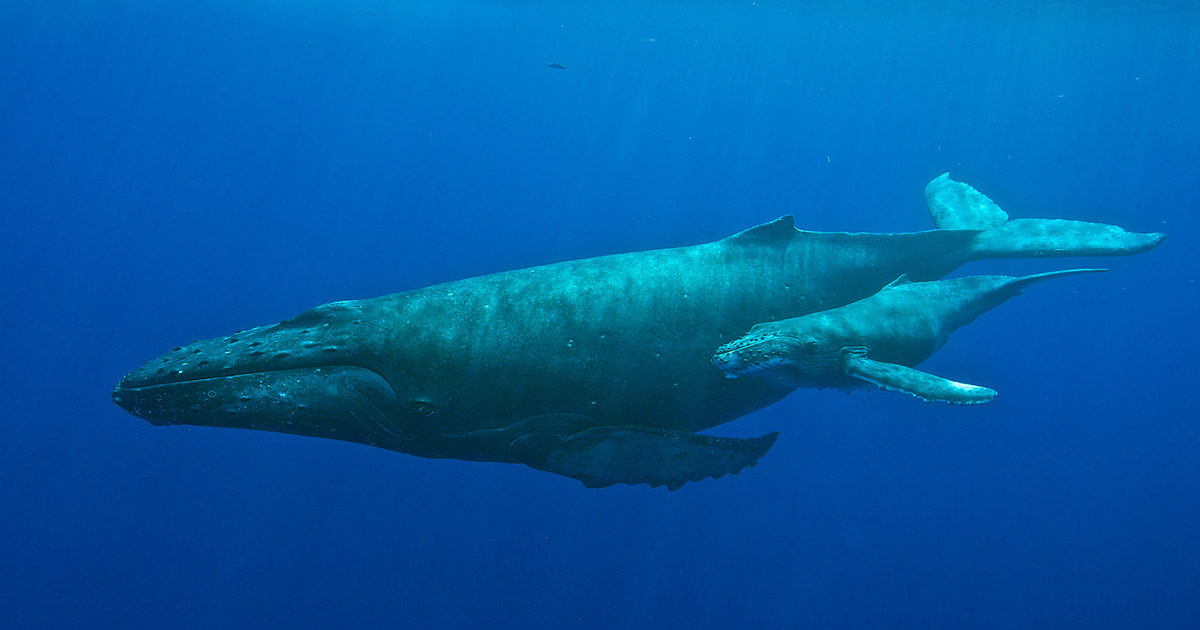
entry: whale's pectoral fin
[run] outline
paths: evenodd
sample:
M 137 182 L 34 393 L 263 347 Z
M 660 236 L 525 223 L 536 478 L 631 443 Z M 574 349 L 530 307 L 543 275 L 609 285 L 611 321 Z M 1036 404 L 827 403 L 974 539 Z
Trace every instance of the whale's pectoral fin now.
M 1166 238 L 1162 233 L 1133 233 L 1112 225 L 1060 219 L 1009 219 L 1007 214 L 989 198 L 967 184 L 951 180 L 947 173 L 932 180 L 926 188 L 926 198 L 932 216 L 939 229 L 979 230 L 972 247 L 978 258 L 1093 256 L 1115 256 L 1135 254 L 1154 248 Z
M 844 364 L 845 371 L 849 375 L 872 383 L 885 390 L 896 390 L 904 392 L 929 402 L 944 402 L 960 404 L 976 404 L 988 402 L 997 397 L 997 392 L 989 388 L 956 382 L 905 366 L 871 360 L 865 357 L 853 357 L 847 359 Z
M 644 483 L 655 487 L 664 485 L 673 491 L 688 482 L 734 474 L 756 463 L 774 444 L 778 434 L 773 433 L 757 438 L 740 439 L 714 437 L 636 425 L 591 427 L 572 432 L 569 423 L 560 422 L 566 414 L 554 414 L 559 420 L 553 426 L 541 425 L 548 429 L 528 432 L 515 439 L 509 446 L 509 455 L 533 468 L 578 479 L 588 488 L 597 488 L 623 483 L 630 485 Z

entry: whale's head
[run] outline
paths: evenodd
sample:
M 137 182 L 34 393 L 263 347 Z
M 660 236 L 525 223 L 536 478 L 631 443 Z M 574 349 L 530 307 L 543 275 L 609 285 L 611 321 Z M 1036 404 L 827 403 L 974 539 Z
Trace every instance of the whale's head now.
M 843 362 L 845 356 L 866 353 L 864 348 L 842 344 L 836 336 L 830 334 L 823 315 L 817 314 L 776 322 L 769 322 L 756 325 L 745 335 L 719 347 L 712 359 L 713 364 L 729 378 L 749 376 L 783 387 L 844 387 L 854 384 L 844 373 Z
M 124 376 L 112 391 L 112 400 L 125 410 L 156 425 L 179 424 L 264 430 L 353 441 L 403 451 L 422 429 L 422 421 L 436 412 L 436 402 L 411 393 L 388 369 L 388 331 L 380 330 L 375 320 L 362 312 L 361 302 L 325 304 L 284 322 L 177 347 Z

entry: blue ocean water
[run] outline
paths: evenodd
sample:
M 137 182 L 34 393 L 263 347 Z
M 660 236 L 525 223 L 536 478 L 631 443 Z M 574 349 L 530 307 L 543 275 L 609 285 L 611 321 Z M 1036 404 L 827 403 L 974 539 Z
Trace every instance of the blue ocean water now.
M 0 5 L 0 235 L 0 363 L 5 429 L 0 449 L 0 626 L 5 628 L 424 627 L 504 628 L 1087 627 L 1195 627 L 1200 620 L 1200 417 L 1195 400 L 1200 222 L 1200 9 L 1196 2 L 886 2 L 437 0 L 6 1 Z M 751 471 L 670 491 L 642 486 L 586 490 L 577 481 L 512 465 L 422 459 L 359 445 L 258 432 L 150 425 L 113 406 L 108 394 L 120 375 L 175 345 L 281 320 L 319 303 L 380 295 L 464 277 L 594 255 L 707 242 L 788 213 L 806 230 L 913 231 L 931 228 L 921 189 L 944 171 L 984 191 L 1015 217 L 1068 217 L 1169 234 L 1162 248 L 1132 258 L 974 262 L 964 273 L 1022 273 L 1077 266 L 1107 266 L 1112 272 L 1037 286 L 962 330 L 926 365 L 931 371 L 1000 390 L 998 401 L 975 409 L 923 404 L 898 394 L 804 391 L 712 432 L 739 437 L 780 430 L 779 444 Z

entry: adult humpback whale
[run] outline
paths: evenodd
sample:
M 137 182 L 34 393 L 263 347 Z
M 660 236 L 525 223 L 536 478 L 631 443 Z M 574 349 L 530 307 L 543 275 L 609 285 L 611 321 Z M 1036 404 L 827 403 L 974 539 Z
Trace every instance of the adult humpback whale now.
M 709 361 L 714 351 L 756 324 L 843 306 L 870 296 L 903 273 L 916 281 L 935 280 L 967 262 L 981 258 L 1132 254 L 1156 247 L 1162 234 L 1133 234 L 1112 226 L 1063 220 L 1012 219 L 979 192 L 944 175 L 931 182 L 925 193 L 938 229 L 917 234 L 824 233 L 795 230 L 790 215 L 709 244 L 600 257 L 478 277 L 372 299 L 338 302 L 316 307 L 289 320 L 177 348 L 124 376 L 114 389 L 112 399 L 124 409 L 155 424 L 184 424 L 256 429 L 352 441 L 421 456 L 518 463 L 575 478 L 592 488 L 618 483 L 681 486 L 686 482 L 737 472 L 756 463 L 774 442 L 776 434 L 750 439 L 718 438 L 695 434 L 776 402 L 790 391 L 755 379 L 729 379 Z

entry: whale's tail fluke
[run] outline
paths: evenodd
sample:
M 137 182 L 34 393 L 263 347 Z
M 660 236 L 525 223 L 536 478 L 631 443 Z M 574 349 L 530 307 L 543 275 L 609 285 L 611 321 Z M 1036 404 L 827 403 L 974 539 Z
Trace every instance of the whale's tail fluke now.
M 1107 269 L 1099 268 L 1080 268 L 1078 269 L 1073 269 L 1053 271 L 1013 278 L 1009 280 L 1010 287 L 1015 291 L 1014 295 L 1029 286 L 1036 283 L 1051 279 L 1076 275 L 1107 272 Z
M 939 229 L 979 231 L 972 247 L 977 258 L 1020 258 L 1086 256 L 1116 256 L 1136 254 L 1154 248 L 1166 238 L 1162 233 L 1132 233 L 1111 225 L 1059 219 L 1009 219 L 1008 214 L 990 199 L 969 185 L 951 180 L 948 173 L 936 178 L 926 186 L 926 199 L 932 216 Z

